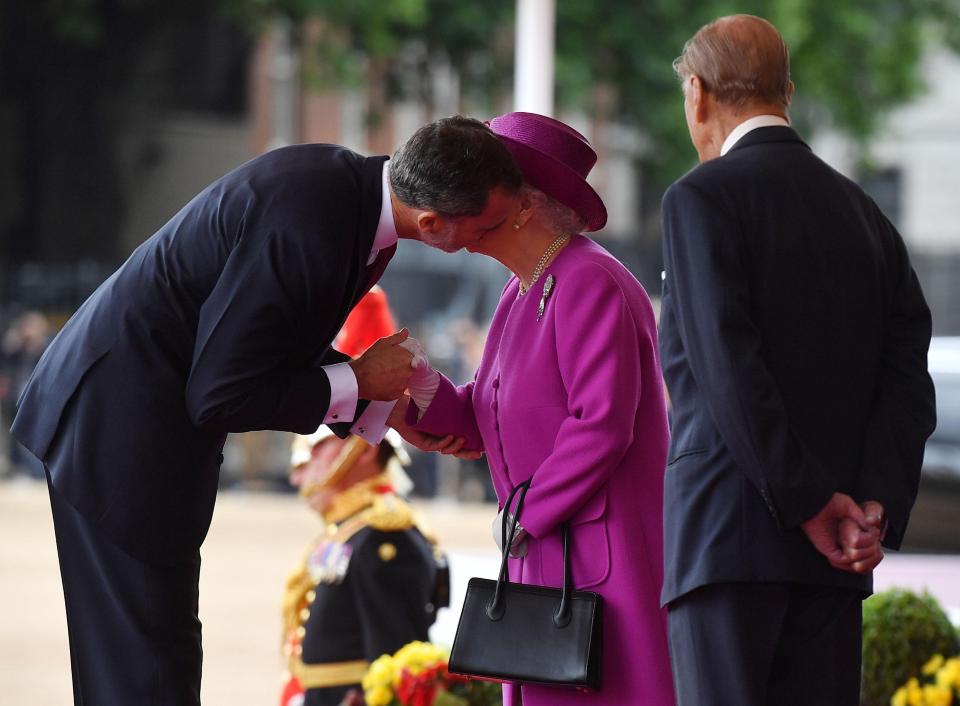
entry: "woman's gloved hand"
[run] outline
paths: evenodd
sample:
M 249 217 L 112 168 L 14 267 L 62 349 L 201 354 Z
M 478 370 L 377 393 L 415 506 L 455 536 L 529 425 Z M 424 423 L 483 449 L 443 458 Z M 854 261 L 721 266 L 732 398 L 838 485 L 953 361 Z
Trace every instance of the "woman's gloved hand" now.
M 420 342 L 412 338 L 408 338 L 398 345 L 404 348 L 412 354 L 411 366 L 414 371 L 408 383 L 408 389 L 410 396 L 419 410 L 419 416 L 421 417 L 433 401 L 440 382 L 440 374 L 431 367 L 427 354 Z
M 510 557 L 515 558 L 522 558 L 526 556 L 527 552 L 527 532 L 517 522 L 517 528 L 510 551 Z M 502 544 L 503 538 L 502 529 L 504 512 L 506 511 L 504 507 L 498 514 L 491 527 L 492 534 L 499 551 L 502 553 L 503 549 Z M 508 535 L 510 526 L 514 521 L 513 514 L 508 514 L 507 523 Z

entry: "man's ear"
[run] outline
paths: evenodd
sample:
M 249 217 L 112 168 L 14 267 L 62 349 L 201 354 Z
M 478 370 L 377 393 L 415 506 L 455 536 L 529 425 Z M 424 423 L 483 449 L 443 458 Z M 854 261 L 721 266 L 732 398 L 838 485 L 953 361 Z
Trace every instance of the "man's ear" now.
M 529 221 L 533 214 L 533 203 L 528 194 L 525 190 L 521 192 L 520 199 L 520 210 L 518 214 L 514 219 L 514 223 L 517 228 L 522 228 Z
M 418 232 L 423 233 L 435 233 L 440 231 L 442 227 L 442 217 L 436 211 L 420 211 L 416 217 Z
M 699 76 L 692 74 L 687 78 L 687 97 L 696 122 L 701 124 L 706 122 L 709 114 L 708 97 L 704 89 L 703 84 Z

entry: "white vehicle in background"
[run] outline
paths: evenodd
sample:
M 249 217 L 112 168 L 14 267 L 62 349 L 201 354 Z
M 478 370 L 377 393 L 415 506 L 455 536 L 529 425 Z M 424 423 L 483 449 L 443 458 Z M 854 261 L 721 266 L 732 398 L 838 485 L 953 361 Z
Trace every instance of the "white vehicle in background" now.
M 960 553 L 960 337 L 933 337 L 928 357 L 929 369 L 936 391 L 937 427 L 927 443 L 919 492 L 904 541 L 904 549 L 910 551 L 941 552 Z

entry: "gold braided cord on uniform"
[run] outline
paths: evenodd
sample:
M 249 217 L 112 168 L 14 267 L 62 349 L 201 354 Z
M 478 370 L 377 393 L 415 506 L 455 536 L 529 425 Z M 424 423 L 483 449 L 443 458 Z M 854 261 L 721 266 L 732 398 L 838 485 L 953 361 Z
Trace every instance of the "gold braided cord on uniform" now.
M 287 579 L 282 605 L 282 614 L 285 639 L 292 632 L 297 630 L 301 625 L 300 613 L 309 603 L 307 594 L 315 588 L 316 584 L 310 575 L 307 564 L 306 558 L 296 570 L 290 573 Z
M 362 660 L 357 660 L 319 664 L 305 664 L 298 656 L 290 657 L 289 666 L 290 673 L 295 676 L 304 689 L 322 688 L 348 685 L 361 683 L 369 667 L 369 662 Z

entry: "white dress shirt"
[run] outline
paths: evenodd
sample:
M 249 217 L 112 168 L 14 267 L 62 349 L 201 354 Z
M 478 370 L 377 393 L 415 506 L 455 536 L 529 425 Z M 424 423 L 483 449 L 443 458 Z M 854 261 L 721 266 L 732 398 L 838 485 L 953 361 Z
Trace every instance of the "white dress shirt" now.
M 328 410 L 322 423 L 353 422 L 358 400 L 358 386 L 355 374 L 349 363 L 340 363 L 323 367 L 330 383 L 331 392 Z M 389 161 L 385 161 L 382 173 L 382 201 L 380 217 L 374 241 L 367 262 L 368 267 L 375 261 L 381 250 L 392 246 L 399 240 L 395 225 L 388 181 L 388 167 Z M 350 431 L 372 444 L 380 444 L 387 431 L 386 420 L 395 403 L 394 401 L 371 401 L 363 413 L 355 422 Z
M 729 152 L 742 137 L 753 130 L 761 127 L 780 126 L 785 126 L 789 127 L 789 122 L 785 119 L 779 116 L 773 115 L 759 115 L 750 118 L 736 126 L 730 133 L 725 140 L 721 148 L 720 155 L 723 156 Z

